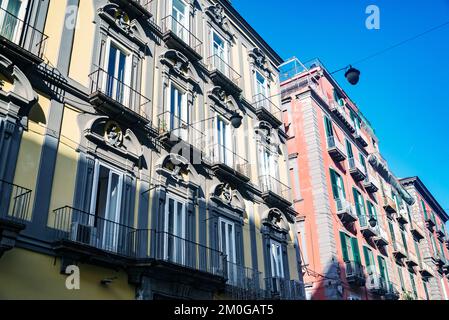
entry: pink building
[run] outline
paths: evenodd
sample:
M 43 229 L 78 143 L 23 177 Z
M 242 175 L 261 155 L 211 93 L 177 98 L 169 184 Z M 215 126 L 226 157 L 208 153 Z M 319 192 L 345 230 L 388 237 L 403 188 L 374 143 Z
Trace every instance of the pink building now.
M 304 66 L 295 58 L 281 66 L 282 80 L 281 87 L 286 129 L 289 136 L 289 154 L 291 178 L 293 186 L 296 211 L 302 215 L 296 221 L 304 268 L 303 272 L 308 299 L 426 299 L 430 275 L 433 271 L 429 263 L 424 264 L 420 251 L 425 230 L 416 231 L 412 213 L 416 200 L 399 182 L 380 153 L 378 140 L 372 128 L 361 112 L 318 60 Z

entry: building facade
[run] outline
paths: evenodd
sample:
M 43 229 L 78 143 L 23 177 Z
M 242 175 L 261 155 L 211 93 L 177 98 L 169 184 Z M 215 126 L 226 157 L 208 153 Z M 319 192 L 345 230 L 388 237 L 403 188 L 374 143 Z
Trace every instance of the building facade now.
M 287 136 L 284 130 L 280 106 L 278 65 L 283 61 L 236 11 L 228 1 L 190 0 L 2 0 L 0 4 L 0 281 L 0 298 L 161 299 L 301 299 L 304 295 L 294 210 L 289 186 Z M 79 290 L 67 290 L 66 282 L 78 267 L 81 282 Z
M 289 162 L 295 207 L 301 215 L 297 217 L 297 229 L 302 255 L 304 281 L 308 299 L 345 299 L 356 300 L 387 299 L 428 299 L 429 286 L 435 273 L 428 260 L 422 258 L 425 234 L 423 225 L 414 214 L 416 199 L 400 183 L 379 151 L 379 142 L 369 122 L 320 62 L 315 60 L 305 65 L 295 58 L 281 65 L 281 86 L 285 125 L 288 136 Z

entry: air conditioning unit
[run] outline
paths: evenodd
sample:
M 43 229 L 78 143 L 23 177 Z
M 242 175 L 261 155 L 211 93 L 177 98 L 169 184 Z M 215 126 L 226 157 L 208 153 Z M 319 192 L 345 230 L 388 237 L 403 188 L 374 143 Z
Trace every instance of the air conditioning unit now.
M 81 243 L 93 246 L 97 246 L 98 242 L 97 234 L 97 230 L 95 227 L 79 223 L 80 222 L 73 222 L 71 228 L 71 239 L 72 241 Z

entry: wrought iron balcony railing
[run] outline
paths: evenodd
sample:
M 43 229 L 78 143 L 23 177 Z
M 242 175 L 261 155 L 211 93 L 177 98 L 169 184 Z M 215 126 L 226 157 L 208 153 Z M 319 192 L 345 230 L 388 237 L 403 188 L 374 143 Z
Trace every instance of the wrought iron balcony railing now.
M 369 216 L 363 214 L 359 216 L 359 219 L 361 231 L 366 237 L 374 237 L 378 236 L 378 231 L 379 229 L 377 225 L 376 226 L 372 226 L 370 222 L 371 219 L 373 219 Z
M 389 281 L 388 280 L 386 284 L 387 286 L 385 296 L 386 299 L 389 300 L 398 300 L 400 296 L 399 292 L 396 287 L 396 286 L 393 282 Z
M 398 210 L 397 206 L 395 202 L 392 198 L 388 196 L 384 196 L 383 199 L 383 206 L 387 213 L 389 214 L 393 214 L 397 212 Z
M 365 190 L 371 193 L 374 193 L 378 191 L 380 187 L 379 188 L 379 183 L 377 179 L 371 175 L 369 174 L 368 173 L 363 183 Z
M 346 261 L 345 264 L 345 268 L 346 278 L 349 284 L 350 283 L 359 286 L 364 286 L 366 280 L 364 271 L 364 267 L 358 262 L 350 261 Z
M 28 23 L 20 19 L 20 18 L 6 10 L 0 8 L 0 40 L 9 42 L 23 49 L 39 59 L 37 60 L 43 60 L 48 36 L 44 34 Z
M 291 202 L 291 188 L 276 178 L 270 175 L 264 175 L 259 177 L 259 185 L 263 194 L 270 193 L 272 193 L 289 202 Z
M 181 140 L 187 143 L 201 151 L 205 151 L 206 147 L 206 135 L 199 129 L 197 129 L 195 124 L 190 124 L 168 111 L 166 111 L 158 116 L 158 128 L 157 128 L 159 136 L 166 136 L 169 141 L 176 143 Z
M 194 56 L 197 60 L 201 59 L 202 51 L 202 41 L 195 36 L 189 28 L 183 23 L 171 15 L 169 15 L 161 20 L 162 24 L 162 32 L 166 41 L 173 41 L 175 46 L 186 53 L 185 49 L 188 49 L 189 52 L 192 51 L 192 55 L 190 56 Z
M 249 165 L 248 161 L 229 148 L 221 144 L 217 144 L 209 147 L 209 157 L 210 157 L 209 161 L 214 165 L 224 165 L 228 167 L 242 175 L 248 178 L 250 173 L 249 170 Z
M 258 94 L 253 97 L 253 105 L 262 120 L 265 120 L 270 121 L 269 117 L 274 119 L 271 119 L 277 122 L 282 123 L 282 112 L 280 108 L 272 102 L 271 98 L 266 97 L 264 94 Z M 267 116 L 262 116 L 265 115 Z
M 373 268 L 368 268 L 368 274 L 366 284 L 367 289 L 373 294 L 382 296 L 386 294 L 388 288 L 387 287 L 387 283 L 385 279 L 378 273 L 375 271 L 371 270 L 369 270 Z
M 143 95 L 138 91 L 132 88 L 126 83 L 124 79 L 119 79 L 100 68 L 88 76 L 91 80 L 91 100 L 94 104 L 97 103 L 100 107 L 105 107 L 111 112 L 116 114 L 123 113 L 123 111 L 130 111 L 135 115 L 139 116 L 145 120 L 150 121 L 149 117 L 145 111 L 148 106 L 151 102 L 151 100 Z
M 350 202 L 345 199 L 343 199 L 337 198 L 339 199 L 335 199 L 336 203 L 337 214 L 343 222 L 353 222 L 357 220 L 358 218 L 354 208 Z
M 301 282 L 294 280 L 289 280 L 281 278 L 275 277 L 265 278 L 267 291 L 269 295 L 268 299 L 269 298 L 276 298 L 282 300 L 304 300 L 304 286 Z
M 242 91 L 242 89 L 239 85 L 239 81 L 242 76 L 230 66 L 224 59 L 224 58 L 216 54 L 211 56 L 207 60 L 207 67 L 209 71 L 211 80 L 217 85 L 227 92 L 228 95 L 236 94 Z
M 262 288 L 262 275 L 259 271 L 236 264 L 227 262 L 227 271 L 226 294 L 234 300 L 258 300 L 264 298 L 264 292 Z
M 339 162 L 344 160 L 347 158 L 346 151 L 342 143 L 337 139 L 333 136 L 329 136 L 331 137 L 327 137 L 327 148 L 330 155 L 333 159 Z
M 351 174 L 356 181 L 361 181 L 365 180 L 367 175 L 365 167 L 362 164 L 358 159 L 351 157 L 353 158 L 349 158 L 349 170 Z
M 342 106 L 335 102 L 336 101 L 331 101 L 329 104 L 330 109 L 340 120 L 353 134 L 356 130 L 352 121 L 349 117 L 349 116 L 345 110 L 345 106 Z
M 31 196 L 32 191 L 23 187 L 1 180 L 0 181 L 0 218 L 15 221 L 25 221 L 29 219 L 27 216 L 28 214 Z

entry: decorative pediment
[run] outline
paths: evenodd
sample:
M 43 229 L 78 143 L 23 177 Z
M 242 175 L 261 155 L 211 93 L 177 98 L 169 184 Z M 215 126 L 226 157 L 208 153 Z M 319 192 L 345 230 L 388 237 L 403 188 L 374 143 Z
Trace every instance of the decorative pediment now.
M 142 47 L 146 46 L 145 40 L 146 36 L 144 31 L 140 24 L 136 19 L 132 19 L 125 10 L 121 9 L 119 5 L 112 3 L 110 3 L 99 9 L 98 13 L 100 17 L 101 17 L 110 24 L 118 29 L 122 33 L 128 37 L 128 38 Z
M 267 211 L 262 214 L 261 220 L 263 224 L 269 226 L 269 227 L 282 232 L 288 232 L 290 231 L 290 227 L 287 219 L 283 213 L 278 209 L 274 208 Z
M 272 70 L 270 69 L 269 62 L 264 52 L 260 49 L 256 47 L 251 50 L 249 54 L 250 58 L 250 62 L 253 68 L 256 68 L 260 70 L 266 77 L 271 79 L 272 77 Z
M 20 68 L 13 64 L 11 60 L 8 59 L 2 55 L 0 55 L 0 71 L 3 75 L 6 78 L 13 84 L 13 90 L 9 93 L 17 97 L 15 98 L 21 100 L 25 103 L 31 105 L 35 104 L 38 100 L 38 97 L 26 75 L 22 72 Z
M 266 145 L 272 146 L 277 149 L 281 144 L 278 131 L 273 128 L 271 124 L 265 121 L 260 121 L 255 127 L 256 139 L 263 144 Z
M 234 36 L 229 25 L 229 21 L 228 19 L 224 14 L 224 8 L 219 4 L 209 6 L 206 10 L 206 13 L 217 26 L 228 35 L 230 41 L 232 41 L 234 37 Z
M 227 117 L 230 117 L 234 112 L 238 111 L 238 105 L 236 99 L 231 95 L 227 95 L 225 91 L 219 86 L 215 86 L 208 92 L 208 96 L 212 101 L 214 105 L 213 106 L 218 112 Z
M 226 207 L 226 206 L 234 210 L 241 212 L 241 214 L 245 214 L 245 203 L 243 198 L 239 192 L 228 184 L 224 183 L 220 183 L 213 186 L 211 190 L 211 199 L 221 205 Z
M 187 57 L 180 52 L 176 50 L 167 50 L 161 57 L 161 63 L 165 64 L 177 74 L 182 76 L 186 76 L 189 72 L 190 68 L 190 63 Z
M 187 182 L 190 180 L 197 181 L 198 175 L 196 171 L 186 158 L 180 155 L 172 153 L 160 159 L 159 160 L 156 165 L 156 172 L 161 175 L 168 176 L 177 181 L 182 181 Z M 191 180 L 189 176 L 192 178 Z

